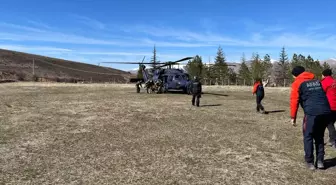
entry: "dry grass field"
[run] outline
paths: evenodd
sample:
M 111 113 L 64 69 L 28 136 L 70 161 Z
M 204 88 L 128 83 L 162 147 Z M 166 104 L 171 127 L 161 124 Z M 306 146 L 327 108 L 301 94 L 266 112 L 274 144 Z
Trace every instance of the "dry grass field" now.
M 267 89 L 263 104 L 268 111 L 275 111 L 265 115 L 257 114 L 255 110 L 255 98 L 251 93 L 251 87 L 204 87 L 204 92 L 213 92 L 220 95 L 203 94 L 200 108 L 191 106 L 191 96 L 178 94 L 148 94 L 144 92 L 137 94 L 133 85 L 40 84 L 28 83 L 1 84 L 0 89 L 0 176 L 1 184 L 157 184 L 268 184 L 336 185 L 335 165 L 336 151 L 326 145 L 326 160 L 328 169 L 312 172 L 306 169 L 303 162 L 303 146 L 301 126 L 292 127 L 289 121 L 289 90 L 284 88 Z M 300 107 L 298 123 L 302 121 L 302 111 Z

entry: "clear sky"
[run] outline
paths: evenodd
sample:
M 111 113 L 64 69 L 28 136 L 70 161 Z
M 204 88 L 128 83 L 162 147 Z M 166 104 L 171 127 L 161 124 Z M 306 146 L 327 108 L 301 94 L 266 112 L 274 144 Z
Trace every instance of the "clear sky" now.
M 215 56 L 219 45 L 223 48 L 228 61 L 239 61 L 243 51 L 248 59 L 252 56 L 252 52 L 257 52 L 261 55 L 270 54 L 272 59 L 278 59 L 281 47 L 285 45 L 290 59 L 293 52 L 301 53 L 322 60 L 330 58 L 336 58 L 336 1 L 290 0 L 273 1 L 267 0 L 158 0 L 69 0 L 8 0 L 1 2 L 0 21 L 0 48 L 10 49 L 95 64 L 106 61 L 140 61 L 146 55 L 146 61 L 150 60 L 154 44 L 156 45 L 158 58 L 162 61 L 175 60 L 188 56 L 201 55 L 203 59 L 207 61 Z M 114 64 L 109 66 L 121 69 L 132 69 L 136 66 Z

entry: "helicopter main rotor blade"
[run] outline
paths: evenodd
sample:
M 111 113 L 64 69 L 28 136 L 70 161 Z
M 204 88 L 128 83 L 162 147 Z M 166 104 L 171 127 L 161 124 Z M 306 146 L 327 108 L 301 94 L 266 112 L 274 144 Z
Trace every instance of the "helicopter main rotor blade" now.
M 193 59 L 195 57 L 186 57 L 184 58 L 183 58 L 179 60 L 172 62 L 175 63 L 182 62 L 183 61 Z
M 183 61 L 189 60 L 195 58 L 193 57 L 186 57 L 179 60 L 175 61 L 169 61 L 158 67 L 163 67 L 176 64 Z
M 179 60 L 175 61 L 161 62 L 156 62 L 155 64 L 160 66 L 153 67 L 155 68 L 159 68 L 167 66 L 176 64 L 183 61 L 192 59 L 195 57 L 186 57 L 184 58 L 183 58 Z M 151 63 L 152 65 L 155 63 L 150 62 L 144 63 L 143 60 L 144 62 L 145 56 L 142 61 L 142 62 L 99 62 L 102 63 L 107 63 L 122 64 L 146 64 L 150 65 Z

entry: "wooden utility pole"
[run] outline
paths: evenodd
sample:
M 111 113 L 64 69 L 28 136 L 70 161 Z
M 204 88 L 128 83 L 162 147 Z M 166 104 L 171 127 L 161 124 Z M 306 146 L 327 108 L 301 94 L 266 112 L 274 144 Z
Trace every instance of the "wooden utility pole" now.
M 35 74 L 35 61 L 33 57 L 33 77 Z

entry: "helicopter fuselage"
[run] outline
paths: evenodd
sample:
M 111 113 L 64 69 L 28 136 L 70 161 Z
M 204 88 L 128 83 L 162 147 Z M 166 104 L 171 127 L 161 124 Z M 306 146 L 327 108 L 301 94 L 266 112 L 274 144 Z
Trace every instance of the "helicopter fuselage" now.
M 190 83 L 190 79 L 189 74 L 179 69 L 162 69 L 154 71 L 153 78 L 151 78 L 155 81 L 161 80 L 163 84 L 163 87 L 164 91 L 173 91 L 180 90 L 186 92 L 188 91 L 188 88 Z

